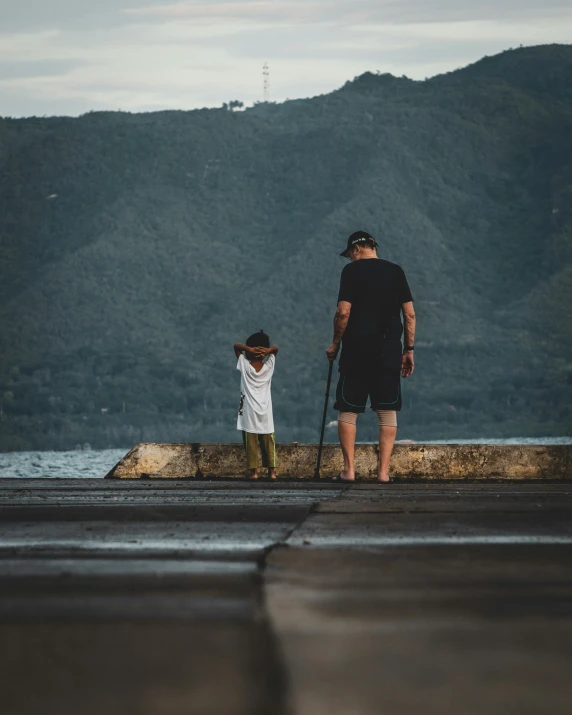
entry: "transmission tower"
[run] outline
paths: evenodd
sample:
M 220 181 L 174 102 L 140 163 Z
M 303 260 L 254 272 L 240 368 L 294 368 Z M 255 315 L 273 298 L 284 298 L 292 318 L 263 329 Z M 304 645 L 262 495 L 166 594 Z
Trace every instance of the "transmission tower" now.
M 264 102 L 268 102 L 270 93 L 269 70 L 269 66 L 266 61 L 263 66 L 263 96 Z

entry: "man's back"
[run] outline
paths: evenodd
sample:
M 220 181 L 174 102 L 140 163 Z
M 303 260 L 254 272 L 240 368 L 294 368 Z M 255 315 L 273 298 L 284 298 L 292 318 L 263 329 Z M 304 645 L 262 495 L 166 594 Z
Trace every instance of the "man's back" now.
M 345 267 L 342 272 L 338 301 L 346 301 L 351 303 L 351 312 L 343 340 L 344 345 L 370 338 L 388 338 L 399 339 L 402 333 L 401 308 L 402 304 L 412 300 L 411 293 L 404 272 L 400 266 L 382 259 L 370 258 L 352 262 Z

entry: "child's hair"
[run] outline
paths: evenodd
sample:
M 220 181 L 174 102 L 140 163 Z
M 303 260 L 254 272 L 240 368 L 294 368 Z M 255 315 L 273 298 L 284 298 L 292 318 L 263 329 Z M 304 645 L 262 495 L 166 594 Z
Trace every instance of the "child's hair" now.
M 269 336 L 265 334 L 262 328 L 260 331 L 249 336 L 246 341 L 246 345 L 249 347 L 263 347 L 267 348 L 270 347 L 270 341 Z

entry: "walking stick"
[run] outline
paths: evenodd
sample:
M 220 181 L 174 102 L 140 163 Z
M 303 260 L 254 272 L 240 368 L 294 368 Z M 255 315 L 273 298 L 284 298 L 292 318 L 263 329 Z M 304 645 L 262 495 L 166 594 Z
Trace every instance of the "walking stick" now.
M 333 361 L 329 361 L 329 366 L 324 406 L 322 422 L 316 469 L 314 475 L 314 479 L 320 479 L 320 470 L 322 449 L 324 436 L 327 411 L 330 389 L 333 366 Z

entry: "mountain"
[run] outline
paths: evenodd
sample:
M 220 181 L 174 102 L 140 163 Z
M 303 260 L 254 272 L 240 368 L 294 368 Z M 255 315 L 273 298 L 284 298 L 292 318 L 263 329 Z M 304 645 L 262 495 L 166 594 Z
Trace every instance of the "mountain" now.
M 412 439 L 560 435 L 571 432 L 572 417 L 572 45 L 514 49 L 424 82 L 367 73 L 328 95 L 232 111 L 227 108 L 147 113 L 93 112 L 77 118 L 0 118 L 0 449 L 67 448 L 87 442 L 96 447 L 127 446 L 139 440 L 234 441 L 238 385 L 232 343 L 263 327 L 280 347 L 273 391 L 278 441 L 317 440 L 327 367 L 323 349 L 329 344 L 342 260 L 339 255 L 350 233 L 363 227 L 379 240 L 381 256 L 404 266 L 414 295 L 418 324 L 415 374 L 405 382 L 400 437 Z M 360 438 L 376 437 L 372 416 L 360 418 Z

